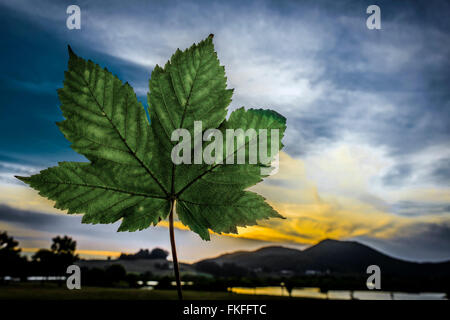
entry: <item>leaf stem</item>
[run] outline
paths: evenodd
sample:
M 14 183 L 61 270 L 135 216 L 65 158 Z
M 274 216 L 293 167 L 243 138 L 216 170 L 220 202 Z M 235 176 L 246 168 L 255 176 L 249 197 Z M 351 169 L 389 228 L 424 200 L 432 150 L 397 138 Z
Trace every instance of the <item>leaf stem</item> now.
M 183 300 L 179 271 L 178 259 L 177 258 L 175 239 L 174 233 L 174 229 L 173 216 L 175 205 L 175 200 L 171 200 L 171 207 L 169 217 L 169 224 L 170 238 L 172 255 L 173 265 L 176 281 L 178 297 L 179 300 Z

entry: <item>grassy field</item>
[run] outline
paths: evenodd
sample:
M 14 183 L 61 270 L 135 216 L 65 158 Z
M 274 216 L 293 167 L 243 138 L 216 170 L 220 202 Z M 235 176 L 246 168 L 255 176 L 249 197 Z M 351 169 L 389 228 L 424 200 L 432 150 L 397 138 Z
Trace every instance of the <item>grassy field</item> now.
M 177 295 L 175 290 L 152 290 L 130 289 L 107 288 L 91 287 L 83 287 L 79 290 L 68 290 L 65 286 L 59 287 L 57 285 L 45 284 L 12 284 L 10 285 L 0 286 L 0 300 L 177 300 Z M 185 300 L 239 300 L 243 299 L 250 300 L 279 299 L 289 299 L 286 297 L 280 297 L 253 295 L 244 295 L 227 292 L 203 291 L 192 291 L 187 290 L 183 292 Z

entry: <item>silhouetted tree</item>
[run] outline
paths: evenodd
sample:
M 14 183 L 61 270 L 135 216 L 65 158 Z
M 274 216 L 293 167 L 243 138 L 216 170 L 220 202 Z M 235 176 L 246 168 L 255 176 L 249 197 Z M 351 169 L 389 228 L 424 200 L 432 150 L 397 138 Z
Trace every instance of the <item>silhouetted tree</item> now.
M 127 260 L 148 259 L 167 259 L 168 253 L 167 251 L 159 248 L 154 248 L 151 252 L 147 249 L 140 249 L 137 253 L 133 254 L 126 254 L 122 253 L 119 258 L 119 260 Z
M 18 246 L 18 242 L 13 239 L 14 238 L 8 236 L 7 232 L 0 232 L 0 276 L 1 280 L 6 276 L 19 277 L 23 278 L 26 274 L 27 260 L 20 255 L 21 250 Z
M 59 254 L 69 254 L 75 257 L 76 243 L 73 239 L 67 236 L 62 237 L 58 236 L 52 239 L 53 242 L 51 246 L 51 249 L 54 253 Z
M 215 262 L 211 261 L 199 261 L 195 266 L 197 271 L 207 273 L 216 276 L 221 276 L 222 272 L 222 267 L 221 269 L 220 265 Z
M 222 272 L 223 276 L 228 277 L 243 277 L 249 274 L 249 272 L 246 268 L 242 267 L 239 266 L 233 263 L 224 263 L 222 266 Z
M 106 277 L 106 272 L 104 269 L 98 268 L 83 268 L 82 267 L 81 272 L 83 276 L 81 277 L 82 283 L 82 285 L 93 286 L 108 286 L 108 283 Z
M 160 278 L 156 287 L 158 289 L 170 289 L 172 288 L 171 283 L 173 281 L 172 278 L 168 277 L 169 276 L 165 276 L 161 278 Z
M 122 265 L 118 264 L 114 264 L 110 266 L 105 270 L 106 274 L 106 279 L 110 285 L 122 281 L 126 280 L 126 278 L 127 274 L 125 269 Z
M 11 252 L 20 253 L 21 249 L 16 247 L 18 247 L 18 242 L 13 239 L 13 237 L 9 237 L 6 231 L 4 232 L 0 232 L 0 251 L 3 252 L 7 252 L 5 251 Z
M 217 264 L 216 262 L 210 261 L 202 261 L 196 264 L 196 270 L 201 272 L 208 273 L 215 276 L 222 277 L 243 277 L 248 275 L 249 273 L 248 269 L 239 266 L 233 263 L 225 263 L 222 265 Z
M 146 271 L 145 273 L 141 274 L 141 280 L 145 282 L 148 281 L 153 280 L 154 276 L 151 271 Z
M 166 259 L 168 255 L 168 251 L 165 250 L 160 248 L 154 248 L 151 253 L 151 255 L 150 253 L 151 259 Z
M 79 257 L 75 255 L 76 245 L 76 241 L 73 241 L 71 237 L 66 236 L 62 237 L 58 236 L 52 239 L 51 250 L 46 249 L 42 249 L 35 253 L 33 257 L 34 268 L 36 273 L 47 276 L 52 275 L 64 275 L 68 266 L 73 264 Z
M 140 278 L 138 274 L 132 273 L 126 274 L 126 278 L 125 276 L 126 281 L 131 288 L 135 288 L 139 287 L 138 283 L 137 283 Z

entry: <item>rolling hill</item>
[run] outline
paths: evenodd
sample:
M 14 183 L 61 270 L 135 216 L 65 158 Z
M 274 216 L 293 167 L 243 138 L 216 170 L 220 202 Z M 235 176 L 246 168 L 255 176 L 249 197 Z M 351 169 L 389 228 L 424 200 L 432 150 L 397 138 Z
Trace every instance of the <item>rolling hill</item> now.
M 94 268 L 105 269 L 112 265 L 119 264 L 123 266 L 128 273 L 134 273 L 141 274 L 147 272 L 160 276 L 173 276 L 173 271 L 172 262 L 164 259 L 146 259 L 126 260 L 117 259 L 113 260 L 78 260 L 75 264 L 81 267 Z M 199 275 L 194 266 L 190 264 L 182 263 L 180 265 L 180 273 L 183 275 L 189 274 L 192 275 Z
M 278 246 L 272 246 L 264 247 L 254 251 L 238 251 L 199 261 L 193 264 L 180 263 L 181 274 L 204 275 L 207 271 L 197 268 L 201 263 L 215 263 L 221 266 L 225 264 L 234 265 L 252 271 L 263 271 L 268 274 L 276 275 L 285 274 L 321 274 L 358 275 L 365 274 L 368 265 L 378 265 L 384 275 L 403 276 L 443 276 L 450 277 L 450 261 L 435 263 L 421 263 L 406 261 L 389 256 L 365 245 L 352 241 L 341 241 L 328 239 L 322 241 L 315 245 L 304 250 L 300 250 Z M 100 268 L 104 269 L 114 264 L 121 264 L 128 272 L 141 273 L 148 271 L 160 276 L 166 275 L 171 276 L 173 272 L 171 262 L 165 259 L 144 259 L 138 258 L 131 260 L 118 259 L 114 260 L 81 260 L 76 263 L 82 267 L 95 268 Z
M 367 267 L 374 264 L 379 266 L 384 274 L 409 276 L 416 275 L 450 275 L 450 261 L 439 263 L 419 263 L 406 261 L 391 257 L 367 246 L 357 242 L 351 241 L 340 241 L 328 239 L 304 250 L 299 250 L 278 246 L 265 247 L 255 251 L 240 251 L 219 256 L 215 258 L 202 260 L 196 263 L 197 264 L 204 262 L 214 262 L 220 265 L 227 263 L 234 264 L 252 270 L 257 270 L 263 268 L 278 273 L 283 271 L 288 271 L 299 274 L 303 274 L 307 272 L 342 274 L 358 274 L 365 273 Z

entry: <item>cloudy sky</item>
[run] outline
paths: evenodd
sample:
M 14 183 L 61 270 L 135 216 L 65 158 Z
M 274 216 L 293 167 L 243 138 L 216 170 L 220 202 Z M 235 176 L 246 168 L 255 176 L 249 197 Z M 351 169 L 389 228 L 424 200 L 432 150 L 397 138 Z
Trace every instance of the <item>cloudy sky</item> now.
M 54 123 L 62 119 L 56 89 L 61 87 L 68 57 L 67 44 L 82 57 L 92 59 L 132 85 L 143 104 L 147 106 L 146 95 L 150 74 L 156 64 L 164 64 L 176 48 L 183 49 L 213 33 L 216 49 L 227 74 L 229 87 L 235 89 L 230 111 L 240 106 L 271 108 L 286 116 L 288 121 L 279 173 L 251 189 L 262 194 L 287 220 L 272 219 L 257 226 L 241 229 L 239 236 L 213 236 L 209 243 L 179 226 L 176 235 L 181 260 L 192 261 L 229 251 L 251 249 L 271 244 L 303 248 L 326 238 L 358 240 L 395 256 L 418 261 L 436 261 L 450 259 L 450 92 L 449 88 L 450 74 L 450 3 L 443 1 L 376 1 L 381 9 L 381 30 L 368 30 L 366 9 L 374 1 L 111 1 L 12 1 L 0 0 L 1 67 L 0 84 L 0 228 L 17 238 L 26 252 L 49 246 L 51 237 L 60 234 L 68 234 L 77 240 L 80 253 L 92 256 L 105 256 L 155 246 L 170 249 L 167 225 L 133 233 L 116 233 L 118 225 L 83 225 L 80 216 L 69 216 L 53 208 L 52 204 L 14 178 L 14 174 L 29 175 L 61 161 L 86 161 L 73 151 Z M 68 30 L 66 26 L 66 7 L 75 3 L 81 7 L 81 30 Z

